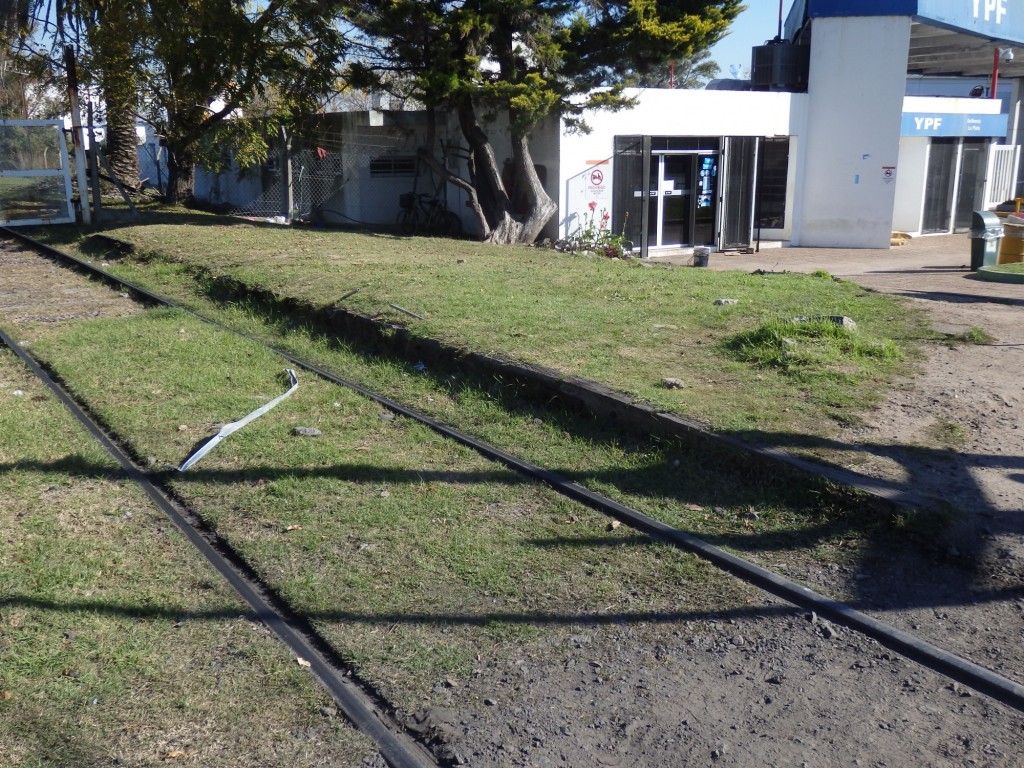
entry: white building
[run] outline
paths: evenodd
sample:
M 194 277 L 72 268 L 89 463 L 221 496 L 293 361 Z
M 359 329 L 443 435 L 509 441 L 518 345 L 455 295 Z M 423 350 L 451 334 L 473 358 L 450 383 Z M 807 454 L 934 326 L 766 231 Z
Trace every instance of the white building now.
M 544 234 L 552 238 L 569 236 L 594 210 L 608 212 L 610 227 L 627 235 L 641 253 L 706 245 L 721 250 L 746 248 L 760 239 L 823 247 L 888 247 L 892 231 L 922 234 L 962 231 L 971 226 L 971 213 L 1016 197 L 1021 134 L 1018 129 L 1024 56 L 1012 58 L 1013 45 L 1024 46 L 1023 0 L 794 0 L 783 39 L 754 49 L 749 90 L 720 89 L 743 85 L 738 81 L 719 82 L 719 90 L 637 90 L 634 109 L 588 115 L 590 134 L 572 134 L 554 120 L 535 130 L 530 149 L 547 192 L 559 204 L 559 213 Z M 424 113 L 377 112 L 337 115 L 292 173 L 299 188 L 294 197 L 310 200 L 310 214 L 326 224 L 386 225 L 394 222 L 399 194 L 412 190 L 443 195 L 450 210 L 460 212 L 467 232 L 473 228 L 462 192 L 431 177 L 414 155 L 427 132 Z M 439 142 L 456 147 L 463 141 L 453 120 L 436 128 Z M 498 159 L 510 154 L 498 128 L 491 132 Z M 446 157 L 451 168 L 465 174 L 465 161 L 456 148 Z M 273 206 L 282 195 L 271 191 L 264 195 Z
M 818 247 L 888 247 L 893 230 L 917 234 L 963 231 L 970 227 L 972 213 L 1016 196 L 1019 155 L 1020 62 L 1012 63 L 1012 45 L 1024 45 L 1024 3 L 1001 0 L 795 0 L 786 25 L 788 40 L 755 50 L 754 87 L 759 79 L 757 55 L 775 56 L 775 66 L 761 80 L 762 91 L 639 91 L 635 110 L 589 117 L 593 132 L 583 137 L 562 132 L 557 138 L 558 176 L 559 236 L 569 235 L 594 202 L 610 211 L 612 224 L 645 250 L 708 245 L 721 250 L 747 247 L 756 237 Z M 989 98 L 995 80 L 997 98 Z

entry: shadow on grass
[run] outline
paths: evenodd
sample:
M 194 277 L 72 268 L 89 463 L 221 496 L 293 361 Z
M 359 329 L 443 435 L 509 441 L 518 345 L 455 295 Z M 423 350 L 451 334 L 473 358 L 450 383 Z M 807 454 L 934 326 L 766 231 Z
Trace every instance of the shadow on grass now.
M 663 624 L 691 621 L 766 618 L 776 616 L 793 616 L 801 614 L 801 609 L 787 605 L 773 605 L 719 610 L 670 611 L 631 611 L 558 613 L 514 612 L 446 613 L 316 611 L 302 614 L 303 619 L 312 622 L 326 621 L 388 626 L 395 625 L 443 626 L 456 625 L 483 627 L 498 623 L 509 624 L 548 626 L 590 625 L 595 626 L 642 622 Z M 62 613 L 79 613 L 176 622 L 237 620 L 240 616 L 256 621 L 256 614 L 245 610 L 184 611 L 156 606 L 133 606 L 94 600 L 63 602 L 22 595 L 12 595 L 0 599 L 0 608 L 25 608 Z
M 74 245 L 81 248 L 83 252 L 109 256 L 107 247 L 92 239 L 91 235 L 109 235 L 115 238 L 119 230 L 148 225 L 186 225 L 196 227 L 214 227 L 264 228 L 290 232 L 328 232 L 340 234 L 354 234 L 391 240 L 403 240 L 408 239 L 391 230 L 388 225 L 372 226 L 348 226 L 316 227 L 304 224 L 283 225 L 258 217 L 250 218 L 185 210 L 147 210 L 143 208 L 137 217 L 125 211 L 119 211 L 93 226 L 25 227 L 20 229 L 29 237 L 40 239 L 57 248 Z

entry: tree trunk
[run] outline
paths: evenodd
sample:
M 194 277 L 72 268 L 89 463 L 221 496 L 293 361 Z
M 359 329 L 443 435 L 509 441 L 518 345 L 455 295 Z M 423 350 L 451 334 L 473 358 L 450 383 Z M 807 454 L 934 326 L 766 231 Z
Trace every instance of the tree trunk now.
M 139 96 L 133 62 L 132 39 L 129 20 L 118 15 L 126 13 L 126 8 L 116 4 L 107 8 L 100 23 L 92 25 L 90 32 L 90 40 L 102 54 L 102 95 L 106 106 L 107 144 L 105 154 L 116 177 L 123 185 L 135 189 L 139 184 L 138 144 L 135 127 Z
M 139 167 L 137 134 L 135 130 L 134 109 L 128 110 L 119 105 L 115 106 L 108 93 L 107 98 L 107 145 L 106 154 L 116 178 L 125 186 L 136 190 L 139 184 Z
M 535 242 L 544 227 L 556 213 L 558 206 L 545 191 L 539 177 L 529 149 L 529 137 L 525 135 L 512 135 L 513 164 L 518 183 L 525 192 L 529 207 L 521 228 L 518 242 L 528 244 Z
M 470 147 L 473 170 L 473 185 L 476 191 L 473 207 L 481 224 L 483 240 L 498 244 L 532 244 L 557 210 L 557 206 L 546 193 L 533 164 L 527 135 L 512 135 L 513 167 L 518 182 L 525 191 L 528 209 L 521 219 L 514 214 L 509 193 L 502 180 L 501 172 L 488 136 L 478 122 L 472 102 L 468 98 L 457 107 L 460 127 Z
M 195 164 L 195 157 L 191 150 L 184 150 L 168 145 L 167 149 L 168 171 L 168 183 L 165 201 L 170 204 L 186 203 L 192 201 L 194 190 Z

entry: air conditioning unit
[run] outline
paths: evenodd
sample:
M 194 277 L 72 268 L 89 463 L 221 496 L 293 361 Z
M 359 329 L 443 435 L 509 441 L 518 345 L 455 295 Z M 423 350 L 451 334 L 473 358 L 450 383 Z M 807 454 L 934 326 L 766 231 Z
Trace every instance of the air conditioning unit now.
M 751 90 L 772 91 L 803 92 L 807 90 L 809 66 L 809 45 L 796 45 L 784 40 L 775 39 L 761 46 L 756 46 L 752 48 Z

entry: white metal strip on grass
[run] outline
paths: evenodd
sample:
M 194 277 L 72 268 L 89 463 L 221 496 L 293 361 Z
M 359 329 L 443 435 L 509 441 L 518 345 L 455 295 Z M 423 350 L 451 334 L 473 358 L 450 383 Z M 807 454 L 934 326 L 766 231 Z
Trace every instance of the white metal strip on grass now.
M 192 453 L 178 468 L 178 472 L 184 472 L 204 456 L 225 438 L 275 407 L 294 392 L 298 385 L 298 381 L 295 371 L 290 369 L 285 369 L 289 376 L 291 386 L 287 391 L 259 408 L 253 411 L 240 420 L 224 425 L 218 433 Z

